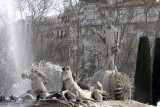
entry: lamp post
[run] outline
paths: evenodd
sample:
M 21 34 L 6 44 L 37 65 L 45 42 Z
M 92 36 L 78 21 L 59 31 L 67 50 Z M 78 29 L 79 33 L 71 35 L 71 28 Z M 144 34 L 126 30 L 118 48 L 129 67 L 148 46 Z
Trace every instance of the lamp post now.
M 77 47 L 78 46 L 74 45 L 72 51 L 73 49 L 73 61 L 74 71 L 77 71 L 75 72 L 76 74 L 76 79 L 77 77 L 78 71 L 76 69 L 78 65 L 76 65 L 76 60 L 74 59 L 78 58 L 76 56 Z
M 98 53 L 94 53 L 95 56 L 97 56 L 98 62 L 98 71 L 99 69 L 99 57 Z

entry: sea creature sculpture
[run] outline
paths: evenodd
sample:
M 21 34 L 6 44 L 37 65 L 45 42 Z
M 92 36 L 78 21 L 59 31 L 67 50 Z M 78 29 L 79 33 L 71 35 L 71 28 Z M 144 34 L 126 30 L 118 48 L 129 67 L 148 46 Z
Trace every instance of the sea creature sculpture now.
M 132 95 L 132 88 L 133 88 L 131 80 L 129 77 L 121 73 L 116 70 L 108 70 L 102 69 L 95 73 L 91 79 L 88 83 L 89 86 L 96 88 L 96 85 L 95 85 L 97 81 L 100 81 L 102 83 L 104 91 L 108 92 L 111 98 L 115 100 L 130 100 Z
M 44 73 L 37 70 L 30 70 L 32 71 L 28 74 L 23 74 L 21 75 L 22 79 L 25 79 L 26 78 L 31 80 L 31 84 L 32 90 L 31 88 L 32 93 L 36 96 L 41 93 L 44 98 L 48 96 L 49 94 L 47 91 L 46 87 L 45 86 L 47 83 L 47 78 L 45 74 Z

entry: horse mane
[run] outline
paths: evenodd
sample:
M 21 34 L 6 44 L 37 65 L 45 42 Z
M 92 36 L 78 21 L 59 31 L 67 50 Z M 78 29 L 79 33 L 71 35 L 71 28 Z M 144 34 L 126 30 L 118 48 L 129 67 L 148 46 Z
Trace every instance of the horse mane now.
M 76 78 L 74 74 L 69 66 L 65 66 L 67 67 L 62 68 L 62 70 L 69 70 L 71 73 L 72 77 L 75 82 Z M 65 84 L 62 80 L 62 87 L 61 91 L 67 90 L 65 88 Z
M 76 79 L 76 77 L 72 71 L 73 70 L 69 67 L 71 66 L 67 66 L 61 69 L 64 70 L 70 70 L 72 75 L 73 80 L 75 81 Z
M 75 82 L 76 78 L 74 74 L 70 68 L 71 74 L 72 72 L 72 77 Z
M 48 80 L 45 74 L 42 72 L 38 70 L 36 70 L 32 71 L 32 72 L 37 74 L 43 81 L 46 85 L 46 82 L 48 82 Z

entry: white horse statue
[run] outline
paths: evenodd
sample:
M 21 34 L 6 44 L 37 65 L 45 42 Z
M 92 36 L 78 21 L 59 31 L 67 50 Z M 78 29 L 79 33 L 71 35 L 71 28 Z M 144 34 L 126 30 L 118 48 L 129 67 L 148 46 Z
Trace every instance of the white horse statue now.
M 47 91 L 46 87 L 45 86 L 47 83 L 48 82 L 47 79 L 46 75 L 44 73 L 37 70 L 30 70 L 32 71 L 28 74 L 23 74 L 21 75 L 22 79 L 25 79 L 26 78 L 31 80 L 31 85 L 32 89 L 31 90 L 33 94 L 37 96 L 38 93 L 41 92 L 43 93 L 41 93 L 44 98 L 50 95 L 49 94 Z
M 93 100 L 93 98 L 96 100 L 102 100 L 102 93 L 105 91 L 97 89 L 96 88 L 93 92 L 86 90 L 82 90 L 74 80 L 73 78 L 72 71 L 71 71 L 69 66 L 65 66 L 67 67 L 61 68 L 63 69 L 62 74 L 62 78 L 63 86 L 65 90 L 66 91 L 62 91 L 62 95 L 65 99 L 65 94 L 67 94 L 70 100 L 71 99 L 79 99 L 83 100 L 87 99 L 89 100 Z

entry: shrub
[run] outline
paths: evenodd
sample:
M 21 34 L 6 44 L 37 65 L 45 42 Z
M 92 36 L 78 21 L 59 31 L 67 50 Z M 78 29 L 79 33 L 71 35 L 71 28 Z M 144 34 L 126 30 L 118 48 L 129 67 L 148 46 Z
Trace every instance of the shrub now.
M 140 39 L 138 51 L 136 67 L 135 77 L 135 81 L 134 84 L 135 82 L 134 96 L 134 100 L 144 103 L 148 103 L 151 104 L 152 102 L 152 78 L 151 65 L 150 48 L 149 41 L 148 37 L 141 37 Z
M 155 50 L 154 54 L 153 65 L 153 76 L 152 74 L 153 81 L 152 85 L 153 89 L 152 91 L 153 95 L 152 100 L 153 98 L 153 105 L 156 105 L 157 103 L 160 99 L 160 38 L 156 38 Z

